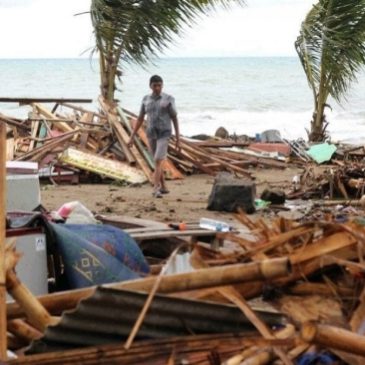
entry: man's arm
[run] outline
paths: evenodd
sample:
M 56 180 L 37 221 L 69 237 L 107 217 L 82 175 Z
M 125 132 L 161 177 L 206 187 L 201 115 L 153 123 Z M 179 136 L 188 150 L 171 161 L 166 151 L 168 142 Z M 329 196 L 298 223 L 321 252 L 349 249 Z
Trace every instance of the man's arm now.
M 179 125 L 177 115 L 177 111 L 175 101 L 176 100 L 172 97 L 170 97 L 169 112 L 170 116 L 174 126 L 176 141 L 176 149 L 179 150 L 180 150 L 180 138 Z
M 180 138 L 179 125 L 177 115 L 176 115 L 172 117 L 172 120 L 175 132 L 176 144 L 176 149 L 180 150 Z

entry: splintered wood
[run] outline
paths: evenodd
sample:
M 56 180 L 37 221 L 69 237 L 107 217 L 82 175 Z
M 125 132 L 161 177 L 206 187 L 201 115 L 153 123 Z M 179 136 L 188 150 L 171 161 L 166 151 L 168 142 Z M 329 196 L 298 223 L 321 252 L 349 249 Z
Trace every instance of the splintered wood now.
M 7 116 L 0 114 L 0 120 L 8 125 L 7 142 L 7 158 L 13 160 L 38 162 L 41 167 L 49 167 L 48 171 L 41 176 L 48 176 L 52 182 L 60 182 L 66 180 L 68 175 L 70 183 L 80 179 L 72 179 L 70 175 L 79 175 L 87 181 L 92 180 L 92 176 L 98 176 L 99 180 L 107 178 L 130 183 L 153 182 L 154 160 L 149 149 L 147 136 L 143 127 L 138 131 L 133 146 L 127 145 L 136 122 L 136 115 L 113 104 L 99 98 L 100 112 L 93 111 L 57 99 L 55 106 L 50 110 L 35 99 L 21 99 L 22 104 L 28 104 L 31 108 L 28 118 L 24 120 Z M 164 164 L 164 172 L 167 179 L 183 179 L 185 175 L 195 173 L 206 173 L 210 175 L 214 175 L 221 171 L 226 171 L 242 177 L 252 177 L 247 168 L 251 166 L 258 166 L 280 168 L 286 168 L 286 163 L 281 161 L 247 155 L 242 149 L 237 151 L 223 149 L 227 147 L 244 146 L 248 143 L 202 143 L 184 138 L 180 138 L 180 148 L 176 150 L 175 141 L 172 137 L 168 151 L 168 158 Z M 70 159 L 64 156 L 76 155 L 76 149 L 82 160 L 76 158 Z M 108 166 L 117 169 L 118 173 L 110 174 Z M 92 163 L 85 163 L 85 159 L 95 162 L 95 166 L 91 169 Z M 104 164 L 106 169 L 99 168 Z
M 324 354 L 334 359 L 336 364 L 362 365 L 365 357 L 364 315 L 365 309 L 365 267 L 362 247 L 365 241 L 365 227 L 353 221 L 343 224 L 325 221 L 306 222 L 301 224 L 280 218 L 267 222 L 261 219 L 253 220 L 241 211 L 234 216 L 245 226 L 239 233 L 220 233 L 219 238 L 225 241 L 225 245 L 217 250 L 202 242 L 195 242 L 191 249 L 190 263 L 195 271 L 157 277 L 148 277 L 137 280 L 107 284 L 108 288 L 149 292 L 152 299 L 154 291 L 173 297 L 228 303 L 237 307 L 256 329 L 254 342 L 249 336 L 242 338 L 237 333 L 235 346 L 229 346 L 231 333 L 222 334 L 219 346 L 215 343 L 216 335 L 205 335 L 203 347 L 194 347 L 193 343 L 202 337 L 192 334 L 180 348 L 177 344 L 181 339 L 155 339 L 154 346 L 148 347 L 149 341 L 136 340 L 127 352 L 120 343 L 118 350 L 118 363 L 123 364 L 178 364 L 185 360 L 189 363 L 237 365 L 246 364 L 298 364 L 306 355 L 314 356 Z M 41 320 L 22 322 L 27 308 L 15 303 L 8 305 L 7 310 L 10 336 L 7 341 L 15 348 L 19 348 L 21 344 L 39 336 Z M 37 299 L 49 314 L 49 318 L 75 308 L 82 299 L 90 296 L 96 288 L 85 288 L 79 290 L 46 295 Z M 72 363 L 89 364 L 99 363 L 92 355 L 96 348 L 89 348 L 90 357 L 81 360 L 77 357 L 85 353 L 83 349 L 22 357 L 13 363 L 46 364 Z M 266 322 L 265 316 L 269 313 L 284 316 L 280 326 L 273 327 Z M 103 358 L 106 362 L 114 347 L 102 349 Z M 168 345 L 166 352 L 155 353 L 163 344 Z M 139 357 L 134 352 L 135 348 L 140 348 Z M 221 318 L 217 317 L 218 326 Z
M 197 267 L 211 267 L 243 262 L 259 262 L 264 259 L 282 258 L 287 257 L 292 266 L 290 273 L 284 277 L 274 278 L 269 281 L 259 281 L 234 285 L 230 287 L 212 288 L 184 295 L 200 299 L 234 303 L 246 314 L 265 339 L 280 338 L 280 331 L 271 332 L 260 319 L 255 316 L 250 308 L 260 303 L 286 315 L 290 323 L 295 326 L 295 330 L 284 338 L 294 339 L 295 344 L 281 349 L 284 353 L 273 347 L 258 347 L 244 348 L 232 356 L 225 364 L 281 364 L 294 363 L 296 359 L 310 348 L 312 353 L 331 353 L 339 364 L 363 364 L 365 356 L 364 348 L 365 338 L 364 298 L 365 268 L 362 248 L 365 242 L 365 227 L 355 222 L 340 224 L 332 222 L 308 222 L 301 224 L 280 218 L 264 224 L 261 219 L 253 220 L 241 212 L 235 216 L 248 230 L 243 234 L 221 233 L 220 238 L 226 241 L 228 249 L 213 250 L 205 244 L 196 244 L 192 256 L 192 266 Z

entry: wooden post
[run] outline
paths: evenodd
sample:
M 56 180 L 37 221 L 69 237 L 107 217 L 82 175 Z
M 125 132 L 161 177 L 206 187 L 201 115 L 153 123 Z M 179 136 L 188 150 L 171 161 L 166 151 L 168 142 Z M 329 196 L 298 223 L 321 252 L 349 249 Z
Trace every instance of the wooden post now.
M 0 121 L 0 192 L 1 196 L 0 201 L 0 268 L 0 361 L 6 361 L 7 357 L 7 326 L 6 307 L 5 268 L 5 257 L 6 219 L 6 124 Z

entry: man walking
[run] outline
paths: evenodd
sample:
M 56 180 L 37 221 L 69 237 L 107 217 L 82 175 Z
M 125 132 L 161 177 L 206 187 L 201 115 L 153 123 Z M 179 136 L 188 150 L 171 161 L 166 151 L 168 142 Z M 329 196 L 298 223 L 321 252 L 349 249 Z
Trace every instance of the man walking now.
M 161 198 L 163 194 L 169 193 L 165 181 L 163 171 L 163 162 L 167 157 L 169 140 L 172 134 L 172 123 L 174 126 L 176 141 L 176 148 L 179 149 L 179 128 L 177 116 L 177 112 L 174 98 L 171 96 L 162 92 L 163 86 L 163 81 L 160 76 L 155 75 L 150 78 L 150 87 L 153 92 L 143 98 L 142 103 L 136 125 L 131 135 L 128 145 L 132 146 L 134 142 L 134 137 L 143 123 L 145 115 L 147 115 L 147 130 L 146 130 L 150 148 L 153 155 L 155 163 L 154 184 L 153 196 L 157 198 Z

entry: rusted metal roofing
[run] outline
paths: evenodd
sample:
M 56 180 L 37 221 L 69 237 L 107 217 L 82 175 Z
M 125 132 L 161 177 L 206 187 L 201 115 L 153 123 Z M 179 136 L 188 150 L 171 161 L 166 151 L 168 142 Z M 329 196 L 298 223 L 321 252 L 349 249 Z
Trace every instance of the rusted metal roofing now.
M 92 296 L 80 302 L 77 308 L 73 311 L 64 313 L 59 324 L 47 329 L 43 338 L 33 343 L 30 352 L 45 352 L 106 344 L 123 343 L 129 334 L 147 298 L 147 294 L 99 287 Z M 156 295 L 140 329 L 136 339 L 160 338 L 193 334 L 237 333 L 245 331 L 252 332 L 254 329 L 251 324 L 237 307 L 228 305 Z M 258 312 L 259 316 L 269 325 L 276 325 L 284 323 L 285 319 L 282 315 L 274 313 Z

